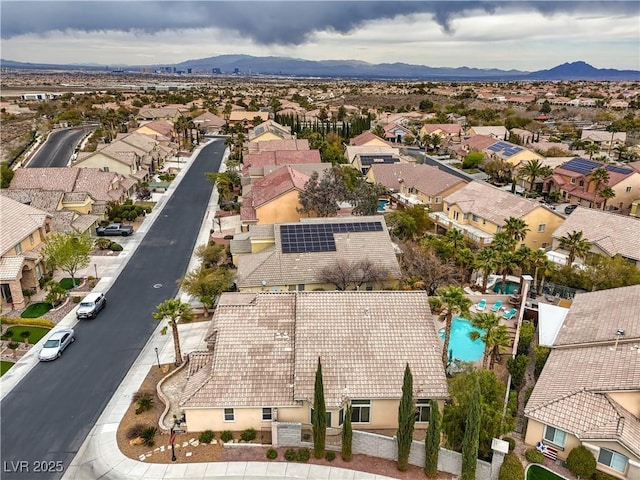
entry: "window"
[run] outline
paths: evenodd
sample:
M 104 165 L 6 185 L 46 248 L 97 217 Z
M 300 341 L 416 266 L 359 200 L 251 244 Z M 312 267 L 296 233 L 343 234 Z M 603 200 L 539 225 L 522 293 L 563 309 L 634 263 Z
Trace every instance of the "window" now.
M 352 423 L 368 423 L 370 420 L 370 400 L 352 400 L 351 404 L 352 406 L 352 414 L 351 419 Z
M 415 422 L 429 422 L 430 416 L 430 406 L 429 399 L 418 399 L 416 403 L 416 417 Z
M 473 222 L 477 222 L 478 221 L 478 217 L 474 214 L 473 213 L 472 218 Z
M 436 197 L 435 200 L 435 204 L 441 204 L 442 202 L 442 198 L 440 197 Z
M 551 443 L 560 447 L 564 447 L 566 434 L 565 432 L 559 429 L 553 427 L 547 426 L 545 428 L 544 439 Z
M 603 448 L 601 448 L 598 457 L 598 463 L 605 465 L 613 469 L 623 473 L 626 471 L 627 464 L 628 462 L 628 458 L 616 452 Z
M 326 423 L 327 427 L 331 427 L 331 413 L 332 412 L 328 411 L 326 413 Z M 311 412 L 310 423 L 313 423 L 314 419 L 314 413 L 315 413 L 313 408 L 311 408 Z
M 582 187 L 584 186 L 584 180 L 580 180 L 579 182 L 579 186 Z
M 305 291 L 305 284 L 298 284 L 298 291 Z
M 576 183 L 576 179 L 575 178 L 571 178 L 570 182 L 571 184 L 575 184 Z
M 632 187 L 631 186 L 627 186 L 625 191 L 627 192 L 625 193 L 630 193 L 632 189 Z
M 545 224 L 539 224 L 538 227 L 538 233 L 540 233 L 545 232 L 546 226 Z
M 19 243 L 14 246 L 16 254 L 20 254 L 22 251 L 21 243 Z
M 272 408 L 268 407 L 264 408 L 262 408 L 262 420 L 265 421 L 272 421 L 273 417 L 273 415 Z
M 29 237 L 30 244 L 33 245 L 34 243 L 34 238 L 33 234 L 30 234 Z
M 224 421 L 227 422 L 234 422 L 235 420 L 235 416 L 234 409 L 232 408 L 225 408 L 224 411 Z
M 340 409 L 339 412 L 339 419 L 338 426 L 341 426 L 344 422 L 344 409 Z

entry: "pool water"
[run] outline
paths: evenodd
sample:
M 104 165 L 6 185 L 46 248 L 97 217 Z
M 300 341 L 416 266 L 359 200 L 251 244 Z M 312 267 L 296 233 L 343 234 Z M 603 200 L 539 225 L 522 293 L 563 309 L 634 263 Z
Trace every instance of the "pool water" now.
M 389 202 L 389 201 L 385 199 L 381 199 L 378 201 L 378 205 L 377 210 L 380 212 L 384 211 L 385 208 Z
M 508 281 L 506 283 L 505 292 L 503 293 L 510 295 L 518 291 L 520 287 L 520 285 L 518 282 Z M 502 281 L 498 280 L 495 285 L 494 284 L 493 290 L 495 293 L 499 293 L 501 289 Z
M 469 320 L 455 316 L 452 321 L 452 325 L 449 346 L 449 350 L 452 351 L 451 356 L 456 359 L 468 362 L 474 362 L 482 358 L 484 352 L 485 344 L 481 339 L 473 340 L 468 336 L 470 332 L 475 331 L 484 334 L 484 330 L 474 327 Z M 444 339 L 445 335 L 445 330 L 443 327 L 439 332 L 440 339 Z

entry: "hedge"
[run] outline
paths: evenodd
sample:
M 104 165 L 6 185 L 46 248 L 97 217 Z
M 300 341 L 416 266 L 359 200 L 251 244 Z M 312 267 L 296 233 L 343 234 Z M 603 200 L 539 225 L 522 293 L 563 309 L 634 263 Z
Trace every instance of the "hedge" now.
M 18 318 L 0 317 L 0 323 L 4 325 L 15 325 L 36 326 L 40 327 L 53 328 L 56 324 L 52 321 L 45 319 L 40 318 L 38 319 Z
M 544 459 L 545 457 L 543 453 L 534 448 L 530 449 L 529 449 L 525 452 L 525 456 L 528 461 L 532 463 L 536 463 L 540 464 L 544 463 Z
M 503 462 L 500 468 L 499 473 L 498 480 L 524 480 L 524 469 L 522 464 L 516 455 L 512 453 L 508 453 L 510 454 L 505 455 Z

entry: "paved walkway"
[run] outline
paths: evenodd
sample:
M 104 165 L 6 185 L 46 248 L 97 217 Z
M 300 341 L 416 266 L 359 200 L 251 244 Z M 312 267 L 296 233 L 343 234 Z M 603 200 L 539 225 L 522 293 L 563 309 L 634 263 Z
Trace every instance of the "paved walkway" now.
M 175 479 L 220 480 L 326 479 L 331 480 L 388 480 L 392 478 L 357 471 L 326 466 L 279 462 L 223 462 L 180 464 L 152 464 L 130 459 L 122 454 L 117 445 L 116 434 L 118 426 L 131 403 L 132 395 L 139 390 L 150 369 L 157 364 L 159 355 L 160 364 L 174 362 L 174 352 L 171 335 L 161 335 L 162 322 L 158 326 L 85 440 L 78 453 L 65 472 L 63 480 L 94 480 L 98 479 L 121 480 L 166 480 Z M 159 201 L 151 215 L 144 221 L 135 235 L 130 237 L 123 252 L 116 257 L 109 257 L 110 263 L 95 265 L 101 279 L 96 288 L 105 289 L 113 282 L 126 263 L 170 195 L 191 163 L 191 159 L 181 165 L 183 169 L 167 192 Z M 205 328 L 197 323 L 181 325 L 180 329 L 182 345 L 185 352 L 205 348 L 204 339 Z M 211 224 L 217 203 L 217 194 L 215 188 L 195 246 L 207 243 L 210 235 Z M 72 311 L 60 324 L 75 324 L 75 316 Z M 223 224 L 223 228 L 236 228 L 237 219 L 230 220 L 228 225 Z M 199 261 L 193 256 L 187 270 L 194 269 Z M 183 301 L 190 301 L 189 296 L 180 291 L 179 296 Z M 2 394 L 6 394 L 4 381 Z

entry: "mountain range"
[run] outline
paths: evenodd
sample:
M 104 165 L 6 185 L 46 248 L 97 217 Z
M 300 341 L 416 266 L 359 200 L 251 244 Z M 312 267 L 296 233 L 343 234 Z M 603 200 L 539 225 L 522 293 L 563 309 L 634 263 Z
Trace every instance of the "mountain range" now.
M 315 61 L 284 57 L 258 57 L 246 55 L 223 55 L 189 60 L 175 64 L 153 65 L 126 65 L 110 66 L 90 64 L 84 65 L 36 64 L 0 59 L 0 64 L 3 68 L 22 69 L 88 70 L 95 71 L 140 72 L 141 69 L 168 72 L 218 73 L 223 74 L 310 77 L 340 78 L 401 79 L 444 81 L 526 81 L 542 80 L 551 81 L 559 80 L 636 81 L 640 80 L 640 71 L 634 70 L 598 69 L 582 61 L 561 64 L 550 69 L 531 72 L 515 70 L 485 69 L 465 67 L 452 68 L 444 67 L 433 67 L 403 63 L 387 63 L 375 64 L 354 60 L 333 60 Z

